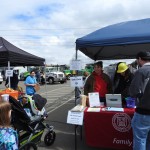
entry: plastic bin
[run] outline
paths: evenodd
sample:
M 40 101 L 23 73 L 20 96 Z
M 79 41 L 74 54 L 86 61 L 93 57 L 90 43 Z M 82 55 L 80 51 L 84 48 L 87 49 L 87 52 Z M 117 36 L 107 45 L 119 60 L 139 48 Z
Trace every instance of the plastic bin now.
M 128 98 L 125 98 L 126 102 L 126 107 L 129 108 L 135 108 L 135 98 L 130 97 L 126 97 Z

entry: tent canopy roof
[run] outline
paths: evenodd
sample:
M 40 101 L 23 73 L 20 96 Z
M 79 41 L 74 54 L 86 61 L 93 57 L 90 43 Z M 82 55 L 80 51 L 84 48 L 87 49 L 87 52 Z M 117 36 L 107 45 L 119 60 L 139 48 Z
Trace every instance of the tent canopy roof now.
M 102 60 L 113 59 L 128 59 L 135 58 L 135 55 L 140 51 L 148 51 L 150 48 L 150 19 L 148 18 L 149 19 L 145 19 L 133 21 L 124 22 L 108 26 L 93 32 L 92 33 L 85 36 L 76 40 L 76 49 L 79 50 L 92 59 L 95 60 L 104 59 Z
M 10 65 L 13 66 L 44 66 L 45 59 L 31 54 L 15 46 L 6 40 L 4 38 L 0 37 L 0 66 L 6 66 L 8 65 L 8 61 L 10 61 Z

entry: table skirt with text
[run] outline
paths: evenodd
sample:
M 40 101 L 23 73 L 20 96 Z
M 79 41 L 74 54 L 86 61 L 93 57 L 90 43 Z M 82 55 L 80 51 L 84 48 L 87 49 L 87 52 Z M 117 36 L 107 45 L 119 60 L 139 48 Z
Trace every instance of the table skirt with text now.
M 86 141 L 87 145 L 94 147 L 109 148 L 115 149 L 119 149 L 132 150 L 133 140 L 132 130 L 131 125 L 131 120 L 133 116 L 134 112 L 134 109 L 130 109 L 126 108 L 125 107 L 124 112 L 118 112 L 102 111 L 102 110 L 99 112 L 87 112 L 87 108 L 84 112 L 84 121 L 85 133 Z

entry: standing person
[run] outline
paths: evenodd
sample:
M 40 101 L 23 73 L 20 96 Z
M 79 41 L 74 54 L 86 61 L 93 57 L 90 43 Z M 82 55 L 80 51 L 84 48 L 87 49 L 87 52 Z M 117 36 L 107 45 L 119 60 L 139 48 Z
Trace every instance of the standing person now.
M 19 79 L 18 78 L 18 74 L 14 69 L 13 74 L 13 75 L 14 76 L 10 77 L 10 88 L 13 88 L 11 89 L 16 90 L 18 86 Z M 5 86 L 8 87 L 8 83 L 9 81 L 8 76 L 6 80 Z
M 129 68 L 126 64 L 127 63 L 121 62 L 120 62 L 117 64 L 116 71 L 114 78 L 114 93 L 117 94 L 121 94 L 122 96 L 123 102 L 125 98 L 130 96 L 129 91 L 129 87 L 134 76 L 131 72 Z
M 85 71 L 83 75 L 84 83 L 84 85 L 86 81 L 90 74 L 88 73 L 90 72 Z
M 36 86 L 37 82 L 35 76 L 35 72 L 33 71 L 31 71 L 30 74 L 26 79 L 24 83 L 26 87 L 26 94 L 29 95 L 34 95 L 36 91 L 35 91 L 34 87 Z
M 40 83 L 41 81 L 41 77 L 40 70 L 37 70 L 36 73 L 36 77 L 37 83 Z
M 136 58 L 138 63 L 141 68 L 138 68 L 140 69 L 136 71 L 133 81 L 132 81 L 129 89 L 130 91 L 130 95 L 134 97 L 136 97 L 136 107 L 133 119 L 132 120 L 133 138 L 133 150 L 150 150 L 150 52 L 139 52 Z
M 103 69 L 103 62 L 101 61 L 97 62 L 94 65 L 94 70 L 93 72 L 87 79 L 84 86 L 84 95 L 87 95 L 88 97 L 88 93 L 93 92 L 97 92 L 99 93 L 100 101 L 105 103 L 106 105 L 105 94 L 110 93 L 112 93 L 112 86 L 111 81 L 108 75 L 104 73 L 103 72 L 102 67 Z
M 41 79 L 41 85 L 44 85 L 46 81 L 45 80 L 45 76 L 43 72 L 40 73 Z
M 13 128 L 12 129 L 10 124 L 11 120 L 10 122 L 11 114 L 11 107 L 10 103 L 1 101 L 0 104 L 0 150 L 18 150 L 18 136 L 16 131 Z

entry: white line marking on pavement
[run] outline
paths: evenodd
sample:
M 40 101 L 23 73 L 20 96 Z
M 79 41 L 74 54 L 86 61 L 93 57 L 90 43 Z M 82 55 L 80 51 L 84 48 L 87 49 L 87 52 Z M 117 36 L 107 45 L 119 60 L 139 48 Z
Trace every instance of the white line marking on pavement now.
M 49 91 L 45 91 L 47 92 L 40 93 L 41 95 L 51 92 L 64 88 L 65 88 L 67 87 L 63 87 Z
M 75 96 L 71 97 L 68 101 L 66 101 L 62 104 L 54 109 L 46 113 L 48 113 L 48 114 L 54 111 L 64 105 L 68 102 L 72 100 L 74 97 Z

